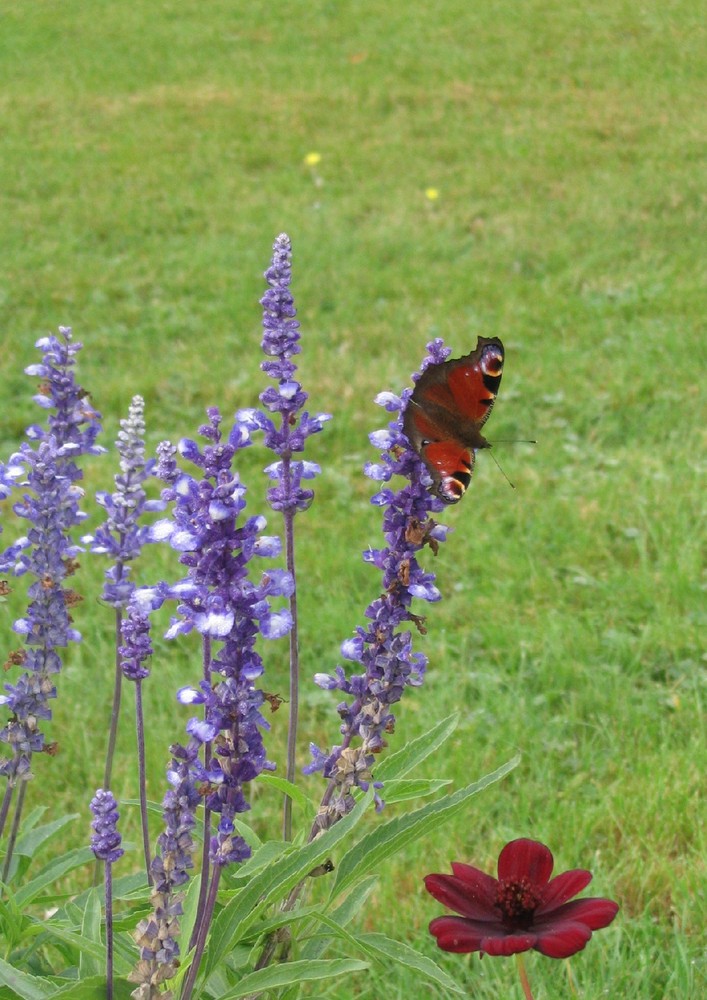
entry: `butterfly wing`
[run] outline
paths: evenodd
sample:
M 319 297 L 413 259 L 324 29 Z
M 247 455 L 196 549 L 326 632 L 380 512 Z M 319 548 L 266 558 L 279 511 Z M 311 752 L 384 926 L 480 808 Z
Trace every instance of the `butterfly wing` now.
M 499 339 L 479 337 L 475 350 L 460 358 L 429 366 L 419 378 L 404 415 L 404 431 L 410 442 L 425 463 L 432 477 L 436 494 L 446 503 L 457 503 L 468 487 L 473 470 L 475 450 L 490 446 L 479 431 L 488 418 L 497 394 L 502 374 L 504 355 L 503 345 Z

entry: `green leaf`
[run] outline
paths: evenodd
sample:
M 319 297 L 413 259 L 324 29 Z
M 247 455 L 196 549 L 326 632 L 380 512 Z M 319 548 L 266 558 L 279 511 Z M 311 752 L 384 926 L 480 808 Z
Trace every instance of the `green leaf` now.
M 183 915 L 179 918 L 180 932 L 180 939 L 183 943 L 183 947 L 187 947 L 190 940 L 197 916 L 200 891 L 201 887 L 201 874 L 197 877 L 190 879 L 189 884 L 184 894 L 183 905 Z
M 50 982 L 39 977 L 32 976 L 15 968 L 0 958 L 0 983 L 11 988 L 20 1000 L 42 1000 L 53 995 L 56 991 L 56 987 Z
M 30 857 L 34 856 L 42 845 L 48 840 L 52 839 L 57 832 L 78 818 L 80 814 L 71 814 L 62 817 L 52 822 L 28 831 L 23 821 L 23 835 L 19 838 L 15 847 L 14 853 Z
M 453 979 L 431 959 L 419 953 L 408 945 L 389 938 L 382 934 L 370 933 L 362 935 L 360 939 L 369 949 L 388 960 L 392 960 L 418 973 L 437 985 L 448 991 L 465 995 L 467 991 L 455 983 Z
M 257 929 L 258 937 L 264 936 L 268 934 L 272 931 L 284 926 L 290 926 L 296 923 L 312 919 L 318 917 L 321 911 L 321 907 L 317 905 L 302 907 L 286 911 L 276 910 L 276 916 L 260 922 Z
M 114 901 L 119 900 L 130 900 L 147 901 L 148 896 L 150 891 L 146 880 L 145 871 L 132 874 L 113 879 L 113 888 L 112 893 Z M 75 897 L 78 900 L 82 897 Z
M 84 911 L 81 931 L 85 944 L 101 945 L 102 956 L 100 959 L 90 951 L 88 947 L 81 947 L 79 961 L 79 978 L 83 980 L 95 975 L 99 975 L 105 967 L 105 950 L 102 945 L 101 938 L 101 927 L 102 907 L 101 902 L 102 892 L 98 887 L 94 887 L 87 899 Z
M 292 843 L 283 841 L 267 841 L 260 846 L 247 861 L 234 870 L 233 882 L 241 889 L 240 883 L 245 883 L 258 872 L 263 870 L 276 860 L 292 850 Z
M 91 977 L 90 979 L 73 982 L 62 988 L 52 996 L 51 1000 L 106 1000 L 106 979 L 105 975 Z M 113 994 L 114 1000 L 129 1000 L 131 993 L 135 987 L 126 981 L 116 978 L 113 984 L 114 990 Z
M 387 782 L 394 778 L 401 778 L 417 766 L 440 747 L 453 733 L 458 723 L 459 715 L 454 713 L 441 721 L 421 736 L 414 740 L 409 742 L 398 751 L 387 756 L 376 769 L 375 774 L 376 780 Z
M 346 890 L 364 875 L 373 870 L 379 870 L 384 861 L 414 840 L 418 840 L 434 830 L 438 830 L 441 824 L 460 812 L 466 807 L 468 799 L 503 777 L 517 766 L 521 757 L 517 756 L 487 776 L 457 792 L 427 805 L 416 811 L 394 819 L 376 828 L 360 840 L 344 857 L 336 872 L 336 879 L 331 893 L 332 897 Z
M 298 961 L 271 966 L 253 973 L 243 978 L 234 989 L 220 996 L 218 1000 L 236 1000 L 249 994 L 259 991 L 279 988 L 290 985 L 343 976 L 354 972 L 365 971 L 368 967 L 367 963 L 353 959 L 332 959 L 334 960 Z
M 105 945 L 99 942 L 84 939 L 81 933 L 70 929 L 51 921 L 40 924 L 43 934 L 53 937 L 69 945 L 75 950 L 78 964 L 79 956 L 84 952 L 91 956 L 94 965 L 101 969 L 105 968 L 106 954 Z
M 372 875 L 359 882 L 348 894 L 344 900 L 331 914 L 331 919 L 341 926 L 346 926 L 361 909 L 378 882 L 378 875 Z M 319 935 L 310 939 L 300 951 L 303 958 L 312 959 L 320 957 L 329 945 L 331 941 L 331 937 Z
M 382 794 L 387 804 L 428 796 L 451 784 L 451 781 L 442 779 L 395 779 L 385 782 Z
M 206 981 L 216 967 L 258 917 L 264 908 L 274 899 L 281 900 L 316 866 L 325 860 L 339 842 L 345 838 L 360 820 L 373 798 L 369 791 L 348 815 L 307 845 L 293 850 L 259 873 L 225 906 L 212 925 L 205 961 L 204 976 Z
M 302 811 L 305 816 L 313 817 L 316 813 L 319 804 L 308 798 L 301 788 L 281 777 L 273 774 L 267 774 L 263 773 L 258 778 L 258 784 L 262 784 L 266 786 L 270 786 L 280 791 L 291 799 Z
M 39 873 L 37 877 L 18 890 L 16 894 L 17 905 L 24 909 L 30 903 L 49 886 L 54 884 L 57 880 L 68 872 L 89 862 L 95 857 L 89 847 L 82 847 L 74 850 L 52 861 Z

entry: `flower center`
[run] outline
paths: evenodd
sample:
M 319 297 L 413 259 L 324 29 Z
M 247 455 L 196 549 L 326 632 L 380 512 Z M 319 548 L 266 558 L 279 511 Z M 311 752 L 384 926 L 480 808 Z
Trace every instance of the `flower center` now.
M 516 881 L 502 881 L 499 886 L 496 901 L 496 905 L 501 911 L 503 923 L 509 927 L 526 929 L 532 925 L 534 912 L 540 902 L 540 898 L 533 884 L 526 878 L 522 878 Z

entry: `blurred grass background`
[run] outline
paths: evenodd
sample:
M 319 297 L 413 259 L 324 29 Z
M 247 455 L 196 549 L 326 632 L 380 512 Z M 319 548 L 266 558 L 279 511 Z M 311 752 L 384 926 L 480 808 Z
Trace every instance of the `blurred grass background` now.
M 476 811 L 384 872 L 364 924 L 435 952 L 425 926 L 440 908 L 422 892 L 421 876 L 456 859 L 491 867 L 505 840 L 529 834 L 551 845 L 559 868 L 590 867 L 594 891 L 621 902 L 620 918 L 572 963 L 581 996 L 698 998 L 706 984 L 700 937 L 705 924 L 704 814 L 697 799 L 704 772 L 704 529 L 705 409 L 700 384 L 705 358 L 705 28 L 703 7 L 692 0 L 634 3 L 598 0 L 577 7 L 551 0 L 478 4 L 411 0 L 397 11 L 370 0 L 254 2 L 8 2 L 0 10 L 1 395 L 0 445 L 6 458 L 36 414 L 23 368 L 35 360 L 34 339 L 64 323 L 85 343 L 79 372 L 113 440 L 133 392 L 145 396 L 150 442 L 195 434 L 205 406 L 253 406 L 262 387 L 259 301 L 273 238 L 284 230 L 294 241 L 294 290 L 303 333 L 300 374 L 313 408 L 335 415 L 307 453 L 324 467 L 313 508 L 297 520 L 303 674 L 330 669 L 379 584 L 359 550 L 381 542 L 361 465 L 374 456 L 366 435 L 386 420 L 372 397 L 407 385 L 432 336 L 443 336 L 458 356 L 473 347 L 478 334 L 502 337 L 508 354 L 503 384 L 488 430 L 492 440 L 537 437 L 537 448 L 499 444 L 495 452 L 516 489 L 481 454 L 470 493 L 443 518 L 455 529 L 433 566 L 445 600 L 427 611 L 428 681 L 401 704 L 393 748 L 456 708 L 462 715 L 455 743 L 428 768 L 458 786 L 521 751 L 524 761 L 512 776 L 476 800 Z M 100 783 L 112 669 L 111 614 L 96 598 L 105 566 L 85 556 L 80 583 L 87 597 L 75 617 L 85 640 L 67 659 L 50 735 L 61 744 L 61 757 L 42 762 L 52 781 L 52 812 L 80 811 L 72 844 L 87 840 L 89 792 Z M 150 794 L 161 799 L 168 745 L 182 734 L 173 690 L 194 677 L 198 655 L 159 642 L 145 696 L 150 720 Z M 512 964 L 435 956 L 479 997 L 518 996 Z M 307 684 L 302 723 L 302 764 L 309 739 L 330 745 L 338 735 L 335 699 Z M 330 997 L 408 996 L 417 981 L 378 970 L 326 992 Z M 537 998 L 563 995 L 565 967 L 537 960 L 530 969 Z M 262 836 L 278 836 L 278 801 L 256 789 L 250 820 Z M 136 789 L 127 714 L 114 790 L 125 798 Z M 243 458 L 253 511 L 261 509 L 264 455 L 253 447 Z M 286 650 L 275 643 L 265 648 L 271 690 L 286 690 Z M 169 555 L 150 550 L 137 575 L 141 583 L 176 573 Z M 87 467 L 87 489 L 109 488 L 115 469 L 109 456 Z M 281 761 L 285 712 L 274 715 L 271 756 Z M 7 632 L 22 606 L 18 591 L 2 612 Z M 46 802 L 46 778 L 38 773 L 29 799 Z M 135 839 L 134 816 L 126 809 L 125 826 Z M 15 530 L 5 510 L 5 541 Z

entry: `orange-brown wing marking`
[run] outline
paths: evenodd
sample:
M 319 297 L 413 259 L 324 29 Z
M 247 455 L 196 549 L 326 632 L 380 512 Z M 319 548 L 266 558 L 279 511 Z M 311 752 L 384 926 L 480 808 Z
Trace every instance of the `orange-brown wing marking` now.
M 455 407 L 461 415 L 481 427 L 488 418 L 497 394 L 501 379 L 504 355 L 502 344 L 498 338 L 479 338 L 477 349 L 469 355 L 454 362 L 447 379 L 453 398 Z
M 464 447 L 453 441 L 442 441 L 429 444 L 422 449 L 422 456 L 432 474 L 435 481 L 435 492 L 445 503 L 455 503 L 459 501 L 468 488 L 473 470 L 474 462 L 474 451 Z

